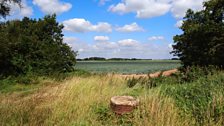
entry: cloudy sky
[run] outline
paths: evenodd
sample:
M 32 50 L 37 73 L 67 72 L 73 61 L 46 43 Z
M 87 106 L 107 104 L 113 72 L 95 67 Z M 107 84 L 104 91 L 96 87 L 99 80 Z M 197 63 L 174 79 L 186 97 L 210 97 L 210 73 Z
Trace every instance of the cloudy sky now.
M 114 57 L 129 58 L 141 58 L 164 59 L 171 58 L 172 56 L 169 52 L 172 50 L 173 36 L 182 32 L 178 27 L 181 26 L 183 17 L 185 14 L 186 10 L 190 8 L 197 11 L 203 9 L 202 4 L 204 0 L 22 0 L 22 10 L 16 5 L 12 5 L 11 16 L 7 18 L 7 20 L 16 19 L 26 16 L 33 18 L 40 18 L 47 14 L 51 14 L 56 13 L 58 22 L 63 23 L 65 27 L 63 31 L 64 35 L 64 42 L 68 43 L 75 51 L 78 51 L 78 58 L 82 58 L 96 56 L 110 58 Z

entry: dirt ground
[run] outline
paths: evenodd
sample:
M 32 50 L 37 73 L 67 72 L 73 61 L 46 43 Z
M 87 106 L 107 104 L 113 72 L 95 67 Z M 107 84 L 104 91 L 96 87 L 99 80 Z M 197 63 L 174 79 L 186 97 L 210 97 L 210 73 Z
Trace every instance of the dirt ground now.
M 154 73 L 148 74 L 129 74 L 125 75 L 125 74 L 119 76 L 126 78 L 134 78 L 132 77 L 136 78 L 145 77 L 156 78 L 160 76 L 165 76 L 163 77 L 171 76 L 173 74 L 178 72 L 178 69 L 171 69 L 173 70 L 162 71 L 164 72 L 160 71 Z

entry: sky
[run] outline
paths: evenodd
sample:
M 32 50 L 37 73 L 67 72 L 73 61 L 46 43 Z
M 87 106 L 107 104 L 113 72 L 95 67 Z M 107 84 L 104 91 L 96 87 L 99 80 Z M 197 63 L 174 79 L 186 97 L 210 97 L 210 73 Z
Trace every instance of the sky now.
M 71 46 L 74 51 L 78 51 L 78 55 L 77 58 L 96 57 L 115 58 L 113 57 L 126 58 L 157 59 L 168 59 L 174 57 L 170 53 L 172 50 L 173 40 L 173 36 L 183 33 L 179 28 L 182 24 L 185 13 L 189 8 L 198 11 L 203 9 L 202 4 L 204 0 L 22 0 L 22 8 L 20 8 L 16 5 L 11 3 L 11 9 L 10 16 L 5 20 L 22 19 L 24 16 L 32 18 L 41 18 L 49 14 L 57 14 L 57 21 L 65 26 L 63 30 L 64 38 L 64 42 Z

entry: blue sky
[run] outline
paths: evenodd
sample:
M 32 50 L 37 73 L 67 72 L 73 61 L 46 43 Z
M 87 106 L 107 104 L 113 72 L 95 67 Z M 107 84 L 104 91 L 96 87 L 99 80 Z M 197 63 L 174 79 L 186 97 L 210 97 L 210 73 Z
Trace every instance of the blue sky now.
M 78 51 L 78 58 L 82 58 L 96 56 L 110 58 L 115 57 L 130 58 L 165 59 L 172 58 L 172 55 L 169 53 L 172 49 L 171 45 L 173 44 L 173 36 L 177 34 L 181 34 L 181 30 L 177 27 L 181 26 L 183 17 L 187 9 L 191 8 L 196 11 L 203 9 L 202 4 L 204 0 L 131 0 L 22 0 L 22 10 L 17 5 L 11 4 L 12 8 L 11 15 L 6 19 L 20 19 L 25 16 L 33 18 L 42 18 L 44 15 L 56 13 L 58 22 L 62 23 L 65 27 L 63 31 L 64 35 L 64 42 L 68 43 L 72 48 L 73 50 Z

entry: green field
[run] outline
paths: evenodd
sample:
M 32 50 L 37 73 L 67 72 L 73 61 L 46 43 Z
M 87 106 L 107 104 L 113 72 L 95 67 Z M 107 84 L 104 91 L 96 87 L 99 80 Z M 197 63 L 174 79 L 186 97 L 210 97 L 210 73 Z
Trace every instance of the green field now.
M 173 69 L 178 67 L 182 65 L 180 63 L 179 61 L 165 60 L 138 60 L 136 61 L 81 61 L 77 62 L 75 68 L 78 69 L 84 70 L 95 73 L 113 73 L 130 74 L 134 74 L 134 73 L 138 74 L 145 73 L 149 73 L 157 71 Z

